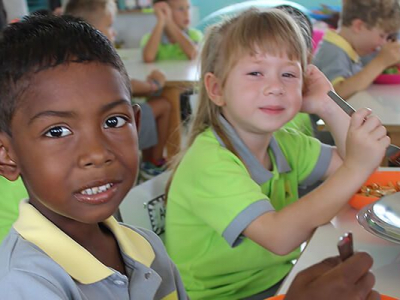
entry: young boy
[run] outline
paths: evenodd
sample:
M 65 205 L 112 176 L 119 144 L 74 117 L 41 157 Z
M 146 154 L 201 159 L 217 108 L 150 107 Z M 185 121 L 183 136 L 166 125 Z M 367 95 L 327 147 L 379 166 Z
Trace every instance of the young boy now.
M 340 20 L 340 25 L 337 31 L 328 31 L 318 49 L 313 62 L 328 78 L 332 83 L 335 89 L 343 98 L 347 99 L 356 92 L 366 89 L 374 80 L 381 73 L 388 67 L 400 62 L 400 42 L 388 42 L 387 38 L 389 34 L 397 32 L 400 28 L 400 6 L 398 0 L 344 0 Z M 364 67 L 360 59 L 361 56 L 365 56 L 380 49 L 379 54 Z
M 174 265 L 168 257 L 160 240 L 152 232 L 117 223 L 111 216 L 132 186 L 137 175 L 138 153 L 136 126 L 139 122 L 139 106 L 130 104 L 131 84 L 122 63 L 109 41 L 86 23 L 67 16 L 33 16 L 4 30 L 4 38 L 0 43 L 0 175 L 14 181 L 21 175 L 30 197 L 21 203 L 19 218 L 0 247 L 0 299 L 28 299 L 35 300 L 72 299 L 76 300 L 91 299 L 101 300 L 118 299 L 188 299 Z M 342 263 L 338 258 L 327 260 L 301 272 L 295 279 L 287 294 L 286 300 L 319 299 L 351 299 L 356 296 L 375 300 L 378 294 L 372 290 L 374 276 L 368 271 L 372 265 L 372 258 L 364 253 L 357 253 Z
M 142 38 L 141 45 L 143 49 L 143 60 L 146 62 L 153 62 L 156 60 L 191 60 L 195 58 L 197 54 L 197 44 L 202 40 L 202 33 L 198 30 L 189 27 L 190 21 L 190 0 L 162 0 L 160 1 L 154 1 L 154 12 L 158 21 L 152 32 L 146 35 Z
M 144 179 L 149 179 L 160 174 L 164 171 L 166 162 L 163 156 L 163 152 L 168 136 L 168 130 L 171 106 L 169 102 L 164 98 L 158 95 L 165 82 L 165 75 L 156 69 L 148 75 L 146 81 L 131 79 L 133 96 L 144 96 L 149 97 L 148 101 L 140 104 L 142 112 L 142 125 L 139 134 L 139 149 L 142 150 L 142 160 L 140 176 Z M 113 26 L 117 8 L 114 0 L 70 0 L 67 4 L 65 11 L 66 14 L 82 18 L 101 32 L 113 43 L 116 35 Z

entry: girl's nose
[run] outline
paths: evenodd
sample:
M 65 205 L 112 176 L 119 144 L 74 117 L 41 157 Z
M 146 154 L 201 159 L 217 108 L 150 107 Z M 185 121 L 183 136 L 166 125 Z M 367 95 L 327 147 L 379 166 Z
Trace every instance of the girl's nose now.
M 280 95 L 284 94 L 284 87 L 282 83 L 278 80 L 267 80 L 267 81 L 263 89 L 263 94 L 267 96 L 268 95 Z

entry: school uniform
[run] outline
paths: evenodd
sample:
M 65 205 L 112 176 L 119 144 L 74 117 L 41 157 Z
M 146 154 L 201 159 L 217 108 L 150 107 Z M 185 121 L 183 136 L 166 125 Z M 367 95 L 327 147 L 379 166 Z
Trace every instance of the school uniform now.
M 333 85 L 345 80 L 347 78 L 351 77 L 363 69 L 363 65 L 359 56 L 352 47 L 349 42 L 332 30 L 329 30 L 325 35 L 313 59 L 313 63 L 319 68 Z
M 119 224 L 112 216 L 103 223 L 113 232 L 119 244 L 127 275 L 123 274 L 104 265 L 84 248 L 73 240 L 45 217 L 31 205 L 24 201 L 20 204 L 20 216 L 0 248 L 0 299 L 8 300 L 29 299 L 51 300 L 58 299 L 73 300 L 94 299 L 98 300 L 159 299 L 169 300 L 178 299 L 186 299 L 186 295 L 178 273 L 174 265 L 167 255 L 161 241 L 155 234 L 144 229 L 133 228 L 123 224 Z
M 226 148 L 220 137 L 210 128 L 199 135 L 189 149 L 175 172 L 168 194 L 168 212 L 166 216 L 166 245 L 168 253 L 177 266 L 189 295 L 191 299 L 212 299 L 227 300 L 242 299 L 266 290 L 282 280 L 292 268 L 292 260 L 298 258 L 300 250 L 298 249 L 287 255 L 281 256 L 274 254 L 241 234 L 250 223 L 263 214 L 270 211 L 277 211 L 298 200 L 298 185 L 311 185 L 321 178 L 326 172 L 331 160 L 332 148 L 322 144 L 316 139 L 290 129 L 282 129 L 274 133 L 268 149 L 272 165 L 272 171 L 267 170 L 255 157 L 239 137 L 234 129 L 221 115 L 220 120 L 229 139 L 240 158 Z M 265 230 L 275 230 L 273 227 Z
M 164 60 L 188 60 L 187 56 L 181 48 L 178 43 L 171 43 L 168 38 L 165 34 L 163 34 L 157 51 L 156 58 L 157 61 Z M 201 41 L 203 36 L 202 32 L 194 28 L 188 28 L 185 32 L 190 40 L 197 44 Z M 150 38 L 151 34 L 149 33 L 144 35 L 140 43 L 141 48 L 144 48 Z

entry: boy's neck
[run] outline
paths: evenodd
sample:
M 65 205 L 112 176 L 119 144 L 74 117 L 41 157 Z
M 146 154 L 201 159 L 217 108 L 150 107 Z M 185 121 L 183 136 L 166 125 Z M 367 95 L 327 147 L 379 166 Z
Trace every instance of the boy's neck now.
M 355 49 L 353 39 L 353 33 L 352 33 L 350 28 L 342 26 L 336 30 L 337 34 L 347 41 L 351 46 L 355 51 Z

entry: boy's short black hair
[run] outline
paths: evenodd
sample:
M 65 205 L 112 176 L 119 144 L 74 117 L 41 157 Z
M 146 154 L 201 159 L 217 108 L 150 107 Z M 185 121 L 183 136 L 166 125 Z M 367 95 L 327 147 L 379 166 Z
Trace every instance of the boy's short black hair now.
M 109 40 L 97 30 L 82 20 L 69 16 L 40 16 L 36 15 L 26 17 L 20 22 L 9 25 L 3 32 L 3 37 L 0 41 L 0 132 L 7 132 L 11 137 L 11 121 L 16 108 L 22 99 L 23 94 L 29 86 L 32 77 L 39 72 L 54 67 L 74 62 L 81 63 L 95 62 L 109 65 L 122 74 L 128 91 L 131 92 L 130 81 L 122 62 Z

